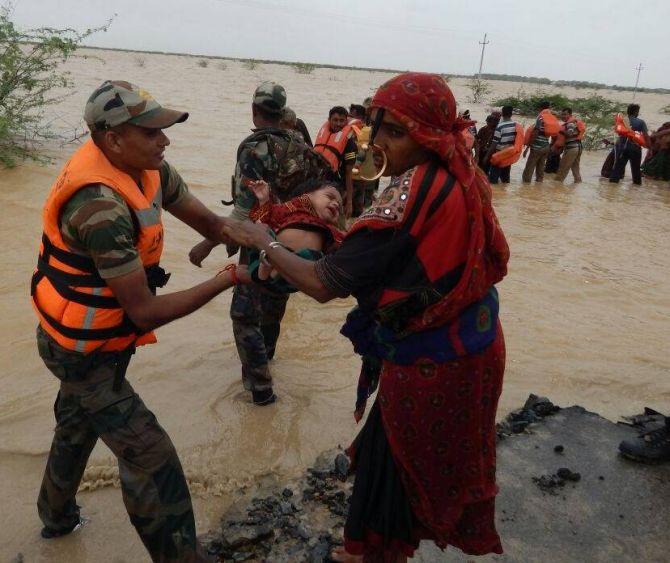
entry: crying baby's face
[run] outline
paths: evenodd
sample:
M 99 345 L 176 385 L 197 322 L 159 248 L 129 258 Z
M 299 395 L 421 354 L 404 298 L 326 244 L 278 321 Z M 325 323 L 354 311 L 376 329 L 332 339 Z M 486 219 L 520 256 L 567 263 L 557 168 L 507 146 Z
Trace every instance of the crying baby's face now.
M 328 185 L 307 194 L 318 217 L 327 223 L 335 225 L 337 224 L 342 207 L 342 199 L 338 190 L 333 186 Z

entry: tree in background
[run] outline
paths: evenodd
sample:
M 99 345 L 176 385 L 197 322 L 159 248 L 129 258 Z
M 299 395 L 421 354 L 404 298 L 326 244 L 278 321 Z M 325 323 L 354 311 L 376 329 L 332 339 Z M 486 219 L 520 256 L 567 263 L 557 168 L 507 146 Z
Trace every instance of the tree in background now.
M 24 159 L 44 160 L 38 149 L 45 140 L 59 138 L 45 121 L 46 110 L 71 94 L 69 90 L 73 85 L 69 73 L 59 67 L 72 56 L 82 41 L 97 32 L 106 31 L 111 21 L 103 26 L 81 32 L 70 28 L 60 29 L 45 27 L 23 30 L 18 29 L 12 21 L 13 7 L 10 3 L 0 6 L 0 164 L 9 167 Z
M 475 76 L 468 81 L 465 85 L 471 90 L 471 96 L 467 97 L 467 102 L 476 104 L 480 103 L 484 98 L 492 93 L 492 90 L 489 84 L 483 80 L 479 76 Z

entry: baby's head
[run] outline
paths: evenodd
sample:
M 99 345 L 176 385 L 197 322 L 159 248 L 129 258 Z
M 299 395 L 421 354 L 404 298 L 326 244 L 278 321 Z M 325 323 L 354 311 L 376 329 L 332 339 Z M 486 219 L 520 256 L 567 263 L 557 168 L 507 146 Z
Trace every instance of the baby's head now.
M 318 217 L 327 223 L 337 225 L 342 207 L 342 197 L 337 187 L 333 184 L 326 181 L 313 181 L 311 180 L 300 186 L 301 187 L 294 192 L 294 196 L 305 195 L 309 198 L 312 205 Z

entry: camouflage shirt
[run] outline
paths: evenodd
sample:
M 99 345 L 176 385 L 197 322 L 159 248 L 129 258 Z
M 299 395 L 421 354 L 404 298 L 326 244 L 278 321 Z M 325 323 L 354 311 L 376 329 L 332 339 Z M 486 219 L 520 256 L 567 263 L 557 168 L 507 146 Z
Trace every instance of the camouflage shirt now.
M 327 162 L 306 144 L 300 133 L 291 130 L 268 128 L 256 129 L 255 131 L 240 144 L 234 178 L 235 207 L 231 217 L 240 220 L 246 220 L 256 199 L 252 191 L 242 183 L 244 179 L 253 180 L 263 179 L 269 184 L 272 194 L 282 202 L 290 199 L 292 191 L 303 182 L 312 178 L 326 178 L 329 171 Z
M 81 189 L 63 206 L 60 227 L 64 241 L 71 251 L 88 256 L 92 258 L 100 275 L 104 278 L 111 278 L 126 274 L 143 267 L 135 245 L 137 232 L 130 209 L 123 198 L 111 188 L 102 184 L 92 184 Z M 181 200 L 188 191 L 186 184 L 176 170 L 165 161 L 161 171 L 162 208 L 167 209 Z

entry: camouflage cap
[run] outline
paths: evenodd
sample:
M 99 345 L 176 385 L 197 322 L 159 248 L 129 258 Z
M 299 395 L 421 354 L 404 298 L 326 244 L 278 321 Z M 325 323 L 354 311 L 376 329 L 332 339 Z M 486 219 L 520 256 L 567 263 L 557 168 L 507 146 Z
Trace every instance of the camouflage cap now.
M 253 104 L 262 108 L 269 113 L 280 115 L 285 106 L 287 99 L 286 92 L 284 87 L 274 82 L 267 81 L 260 84 L 254 92 L 253 100 Z
M 154 129 L 163 129 L 184 121 L 188 118 L 188 113 L 162 107 L 147 91 L 126 81 L 111 81 L 106 81 L 93 92 L 86 103 L 84 118 L 89 128 L 92 132 L 105 130 L 124 123 L 129 123 L 142 127 Z

